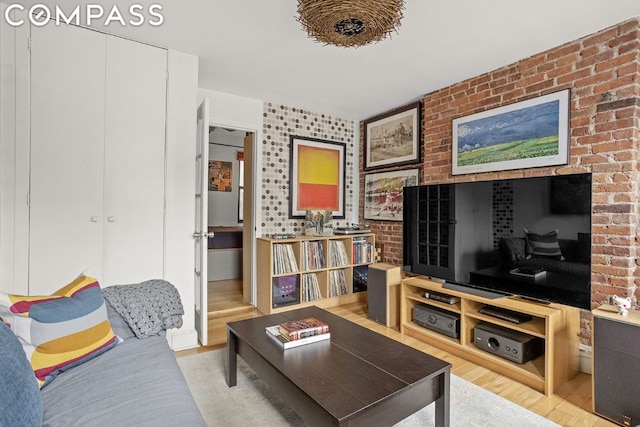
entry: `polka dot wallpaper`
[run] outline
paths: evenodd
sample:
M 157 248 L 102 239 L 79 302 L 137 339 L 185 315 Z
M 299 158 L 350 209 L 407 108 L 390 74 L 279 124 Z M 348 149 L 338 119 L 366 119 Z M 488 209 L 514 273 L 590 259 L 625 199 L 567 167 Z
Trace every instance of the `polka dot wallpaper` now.
M 304 219 L 289 219 L 289 200 L 290 136 L 301 136 L 331 141 L 346 143 L 345 219 L 334 220 L 334 227 L 357 221 L 356 205 L 358 186 L 358 172 L 357 165 L 358 153 L 355 137 L 355 121 L 279 104 L 264 103 L 263 114 L 263 139 L 258 151 L 262 159 L 261 181 L 257 190 L 260 213 L 257 219 L 262 235 L 276 233 L 290 233 L 303 234 Z

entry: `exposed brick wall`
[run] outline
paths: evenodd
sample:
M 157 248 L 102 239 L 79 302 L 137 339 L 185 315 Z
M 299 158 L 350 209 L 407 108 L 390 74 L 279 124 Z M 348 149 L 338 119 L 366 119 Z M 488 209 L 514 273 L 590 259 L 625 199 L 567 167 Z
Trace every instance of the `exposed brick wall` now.
M 640 209 L 640 190 L 638 179 L 640 124 L 640 19 L 632 19 L 610 28 L 530 57 L 480 76 L 475 77 L 425 95 L 423 99 L 422 164 L 422 183 L 486 180 L 572 173 L 591 171 L 593 176 L 592 249 L 592 306 L 596 307 L 612 294 L 630 296 L 634 283 L 640 284 L 640 270 L 637 257 L 640 252 L 640 228 L 638 224 Z M 570 92 L 571 119 L 570 164 L 565 166 L 451 176 L 452 119 L 554 92 L 568 88 Z M 384 243 L 384 261 L 398 265 L 402 263 L 401 222 L 369 222 L 379 241 Z M 590 314 L 583 310 L 581 339 L 589 344 L 591 335 Z M 360 194 L 360 216 L 362 223 L 363 198 Z M 360 183 L 363 189 L 362 168 Z M 362 165 L 362 140 L 360 155 Z M 635 295 L 640 298 L 640 290 Z

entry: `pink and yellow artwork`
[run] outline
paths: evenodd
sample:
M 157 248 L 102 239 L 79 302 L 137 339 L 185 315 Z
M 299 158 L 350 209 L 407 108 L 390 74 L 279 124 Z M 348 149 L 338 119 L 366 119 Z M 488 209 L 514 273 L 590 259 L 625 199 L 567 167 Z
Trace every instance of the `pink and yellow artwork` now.
M 334 149 L 330 149 L 305 145 L 300 145 L 298 149 L 298 172 L 297 176 L 298 196 L 296 210 L 324 210 L 337 211 L 340 206 L 340 152 Z
M 333 218 L 344 218 L 345 194 L 346 144 L 341 142 L 327 141 L 298 136 L 290 136 L 290 163 L 289 218 L 304 218 L 307 210 L 320 211 L 331 211 Z

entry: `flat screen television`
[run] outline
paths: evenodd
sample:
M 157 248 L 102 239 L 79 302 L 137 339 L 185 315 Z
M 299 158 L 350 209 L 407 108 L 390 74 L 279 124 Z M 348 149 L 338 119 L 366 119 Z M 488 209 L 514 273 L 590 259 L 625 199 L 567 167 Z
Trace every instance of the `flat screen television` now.
M 407 274 L 424 275 L 444 280 L 446 285 L 461 289 L 488 291 L 501 295 L 512 295 L 587 309 L 591 309 L 591 215 L 592 197 L 590 172 L 581 174 L 425 185 L 404 188 L 403 209 L 403 269 Z

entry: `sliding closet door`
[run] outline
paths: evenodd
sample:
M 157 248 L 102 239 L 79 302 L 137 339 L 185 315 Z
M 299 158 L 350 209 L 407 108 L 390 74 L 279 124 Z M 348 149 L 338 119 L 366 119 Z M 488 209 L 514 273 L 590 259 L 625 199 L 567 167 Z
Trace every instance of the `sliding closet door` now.
M 71 26 L 46 25 L 42 27 L 32 27 L 30 92 L 31 112 L 29 280 L 29 294 L 47 294 L 67 283 L 84 270 L 90 267 L 98 277 L 102 273 L 103 221 L 103 207 L 102 192 L 104 137 L 104 115 L 105 35 Z
M 106 57 L 105 172 L 104 199 L 105 217 L 104 283 L 108 285 L 138 282 L 144 280 L 163 277 L 164 208 L 165 184 L 165 125 L 167 62 L 167 51 L 162 49 L 115 37 L 107 37 Z

